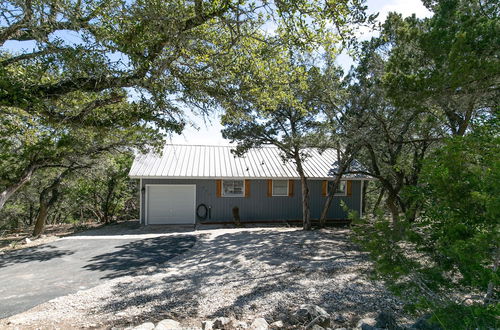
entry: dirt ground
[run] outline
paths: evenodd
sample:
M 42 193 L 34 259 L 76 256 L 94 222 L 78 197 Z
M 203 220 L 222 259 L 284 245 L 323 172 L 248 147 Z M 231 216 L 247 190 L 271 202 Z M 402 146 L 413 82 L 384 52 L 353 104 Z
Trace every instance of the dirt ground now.
M 99 286 L 49 301 L 28 311 L 0 321 L 0 328 L 38 329 L 69 328 L 126 328 L 147 321 L 155 322 L 167 318 L 175 319 L 187 327 L 201 327 L 201 321 L 224 316 L 240 321 L 248 322 L 257 317 L 263 317 L 270 323 L 281 320 L 286 324 L 301 304 L 314 304 L 322 307 L 340 322 L 333 327 L 353 328 L 361 318 L 373 317 L 382 310 L 389 310 L 398 316 L 403 316 L 400 302 L 386 290 L 383 284 L 369 279 L 371 263 L 349 240 L 350 231 L 346 229 L 328 229 L 305 232 L 296 228 L 254 228 L 250 229 L 215 229 L 192 231 L 197 238 L 196 244 L 188 251 L 165 263 L 156 265 L 143 274 L 112 279 Z M 190 234 L 183 230 L 182 235 Z
M 47 225 L 43 234 L 37 238 L 32 237 L 32 228 L 25 228 L 12 232 L 4 233 L 0 232 L 0 254 L 3 252 L 37 246 L 42 244 L 49 243 L 61 237 L 67 236 L 75 233 L 95 228 L 100 228 L 102 224 L 94 222 L 89 222 L 85 223 L 81 223 L 77 225 L 71 224 L 65 224 Z M 29 243 L 26 243 L 26 238 L 29 238 Z

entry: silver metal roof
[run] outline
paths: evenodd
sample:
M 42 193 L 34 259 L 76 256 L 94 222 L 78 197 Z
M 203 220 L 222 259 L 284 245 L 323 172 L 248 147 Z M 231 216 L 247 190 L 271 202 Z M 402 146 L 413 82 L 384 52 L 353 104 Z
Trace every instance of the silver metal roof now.
M 291 161 L 284 163 L 278 148 L 267 146 L 250 150 L 242 157 L 236 157 L 231 151 L 235 147 L 227 146 L 187 145 L 166 145 L 161 155 L 153 153 L 143 154 L 137 154 L 129 174 L 130 178 L 192 178 L 197 179 L 254 178 L 285 178 L 289 179 L 300 178 L 295 168 L 295 164 Z M 331 172 L 336 160 L 336 150 L 327 150 L 321 153 L 317 150 L 311 149 L 306 152 L 311 157 L 307 157 L 303 165 L 307 178 L 328 178 L 333 176 Z M 360 177 L 351 177 L 355 179 Z

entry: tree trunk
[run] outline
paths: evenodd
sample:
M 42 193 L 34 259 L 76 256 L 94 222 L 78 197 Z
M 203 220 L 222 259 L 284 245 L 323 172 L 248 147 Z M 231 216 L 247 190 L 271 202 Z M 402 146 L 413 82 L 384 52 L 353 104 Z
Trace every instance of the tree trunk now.
M 33 210 L 34 208 L 32 203 L 30 201 L 29 206 L 29 221 L 28 225 L 31 227 L 33 225 L 34 215 L 34 210 Z
M 309 194 L 309 190 L 308 186 L 307 179 L 304 175 L 301 175 L 301 183 L 303 214 L 303 229 L 309 231 L 312 227 L 310 215 Z
M 309 231 L 312 227 L 310 215 L 309 194 L 309 190 L 307 178 L 305 175 L 302 165 L 302 161 L 298 150 L 295 150 L 295 154 L 294 157 L 297 171 L 301 179 L 302 204 L 303 214 L 303 230 Z
M 61 222 L 62 213 L 60 212 L 58 212 L 54 219 L 54 223 L 56 224 L 60 224 Z
M 342 177 L 344 173 L 350 165 L 354 156 L 350 155 L 346 160 L 341 162 L 342 165 L 340 167 L 332 186 L 328 191 L 327 197 L 324 204 L 320 218 L 320 226 L 323 227 L 326 225 L 326 221 L 328 214 L 329 209 L 333 200 L 335 192 L 340 184 Z
M 377 210 L 379 207 L 385 193 L 385 188 L 383 187 L 381 187 L 379 195 L 375 204 L 372 211 L 372 214 L 375 215 Z
M 395 234 L 397 238 L 399 238 L 401 233 L 400 223 L 399 212 L 399 208 L 396 202 L 397 198 L 393 193 L 392 195 L 390 191 L 386 200 L 386 204 L 391 214 L 392 220 L 392 227 Z
M 494 296 L 494 292 L 496 292 L 495 284 L 493 280 L 489 280 L 487 287 L 487 291 L 486 294 L 484 298 L 484 303 L 485 305 L 489 305 L 493 300 Z M 493 269 L 492 269 L 494 274 L 497 272 L 500 261 L 500 248 L 497 246 L 494 253 L 493 258 Z
M 55 203 L 57 199 L 59 194 L 57 189 L 60 183 L 61 177 L 58 177 L 51 186 L 48 187 L 43 190 L 40 195 L 40 203 L 39 210 L 37 216 L 33 233 L 33 236 L 38 236 L 42 234 L 45 228 L 47 218 L 49 209 Z M 51 195 L 49 199 L 49 194 Z
M 114 193 L 116 186 L 116 178 L 112 177 L 111 177 L 108 182 L 107 187 L 108 188 L 106 196 L 104 202 L 102 206 L 102 212 L 104 215 L 105 223 L 107 224 L 111 223 L 112 218 L 114 213 L 111 206 L 114 195 Z
M 24 171 L 17 181 L 17 182 L 10 185 L 6 187 L 6 189 L 0 193 L 0 210 L 2 210 L 5 204 L 15 192 L 25 185 L 26 183 L 30 181 L 33 174 L 37 167 L 33 165 L 32 165 L 27 168 Z
M 366 199 L 368 187 L 370 181 L 365 181 L 363 182 L 362 197 L 362 205 L 361 212 L 364 216 L 366 213 Z
M 45 228 L 46 218 L 47 220 L 48 211 L 49 207 L 46 202 L 44 202 L 40 204 L 40 205 L 36 220 L 35 225 L 32 236 L 36 237 L 42 234 Z
M 40 194 L 39 200 L 40 204 L 38 213 L 33 234 L 33 236 L 38 236 L 42 234 L 45 228 L 48 212 L 50 208 L 57 200 L 59 196 L 58 188 L 61 183 L 62 179 L 77 168 L 69 167 L 64 171 L 53 181 L 51 185 L 42 190 Z

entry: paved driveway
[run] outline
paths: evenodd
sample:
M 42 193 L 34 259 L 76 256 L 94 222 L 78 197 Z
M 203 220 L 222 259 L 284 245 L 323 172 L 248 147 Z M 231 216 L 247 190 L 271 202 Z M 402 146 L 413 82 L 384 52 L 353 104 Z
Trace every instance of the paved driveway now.
M 24 311 L 51 299 L 95 286 L 106 280 L 122 276 L 137 274 L 152 266 L 162 263 L 190 249 L 196 241 L 196 236 L 187 234 L 171 235 L 153 234 L 130 229 L 110 233 L 108 229 L 91 231 L 78 235 L 68 237 L 40 246 L 11 252 L 0 256 L 0 318 L 4 318 Z

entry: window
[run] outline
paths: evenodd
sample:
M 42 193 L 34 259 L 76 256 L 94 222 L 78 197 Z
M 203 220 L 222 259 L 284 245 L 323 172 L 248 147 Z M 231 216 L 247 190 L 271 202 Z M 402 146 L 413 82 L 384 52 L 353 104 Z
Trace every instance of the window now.
M 223 180 L 222 183 L 222 196 L 227 197 L 244 197 L 244 180 Z
M 272 183 L 272 196 L 288 196 L 289 192 L 289 184 L 288 180 L 273 180 Z
M 345 196 L 346 194 L 346 181 L 340 181 L 339 185 L 338 185 L 337 189 L 334 194 L 334 195 L 338 195 Z M 333 182 L 332 181 L 329 185 L 329 187 L 333 186 Z

